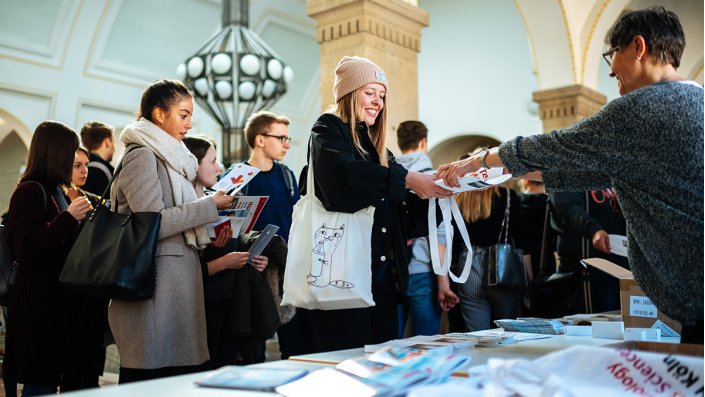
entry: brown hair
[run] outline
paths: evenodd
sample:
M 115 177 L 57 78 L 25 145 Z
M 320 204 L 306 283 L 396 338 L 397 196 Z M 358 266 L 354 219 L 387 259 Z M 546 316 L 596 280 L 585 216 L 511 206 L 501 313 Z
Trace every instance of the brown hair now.
M 280 123 L 288 126 L 290 124 L 290 120 L 284 116 L 280 116 L 268 111 L 260 111 L 253 114 L 248 118 L 244 131 L 247 143 L 253 149 L 255 145 L 255 138 L 259 135 L 266 134 L 271 125 L 275 123 Z
M 80 151 L 83 152 L 90 160 L 90 157 L 89 150 L 86 148 L 82 146 L 79 146 L 76 150 L 76 151 Z
M 367 153 L 362 147 L 358 136 L 355 129 L 356 123 L 360 121 L 356 112 L 357 104 L 357 92 L 365 87 L 361 87 L 345 95 L 339 99 L 334 109 L 336 114 L 341 118 L 344 123 L 348 123 L 351 129 L 353 144 L 358 151 L 363 154 Z M 386 107 L 387 96 L 384 97 L 385 105 L 382 110 L 378 115 L 374 125 L 368 127 L 368 134 L 379 156 L 381 166 L 388 167 L 388 160 L 386 146 L 386 123 L 387 105 Z
M 142 117 L 154 123 L 152 115 L 154 109 L 159 108 L 168 113 L 170 107 L 176 103 L 184 97 L 189 98 L 194 97 L 184 83 L 178 80 L 173 80 L 163 79 L 154 81 L 147 86 L 144 91 L 141 100 L 140 108 L 137 114 L 138 119 Z
M 197 159 L 199 165 L 200 165 L 208 150 L 211 146 L 215 148 L 215 144 L 213 140 L 209 137 L 204 135 L 191 135 L 185 137 L 182 141 L 187 148 Z
M 95 121 L 91 121 L 83 125 L 80 132 L 81 140 L 82 144 L 90 151 L 94 151 L 100 147 L 106 138 L 112 138 L 114 129 L 113 127 L 104 123 Z
M 31 142 L 29 150 L 26 169 L 19 180 L 24 181 L 32 180 L 52 186 L 64 185 L 71 186 L 72 170 L 75 152 L 79 146 L 79 140 L 76 132 L 63 123 L 55 121 L 44 121 L 36 127 Z
M 397 129 L 397 141 L 399 146 L 402 151 L 406 151 L 413 150 L 417 148 L 421 140 L 426 139 L 427 137 L 428 130 L 424 123 L 414 120 L 408 120 L 400 123 Z

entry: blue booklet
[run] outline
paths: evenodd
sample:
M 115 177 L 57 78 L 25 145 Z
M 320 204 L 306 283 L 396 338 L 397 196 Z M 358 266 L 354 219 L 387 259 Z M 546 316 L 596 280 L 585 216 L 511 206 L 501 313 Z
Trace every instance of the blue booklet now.
M 308 373 L 308 370 L 290 369 L 252 368 L 233 366 L 224 367 L 202 379 L 194 381 L 196 385 L 204 387 L 266 391 L 272 391 L 277 387 L 293 381 L 302 377 Z

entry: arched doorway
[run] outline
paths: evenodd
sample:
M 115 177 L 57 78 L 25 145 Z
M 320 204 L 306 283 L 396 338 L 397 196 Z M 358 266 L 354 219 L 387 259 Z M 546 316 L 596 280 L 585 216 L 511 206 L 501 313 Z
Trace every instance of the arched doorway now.
M 445 164 L 457 160 L 461 155 L 472 151 L 480 146 L 493 147 L 501 144 L 497 139 L 482 135 L 476 135 L 468 134 L 454 137 L 440 143 L 429 150 L 429 155 L 435 168 Z
M 8 209 L 10 197 L 14 191 L 16 185 L 20 174 L 24 169 L 32 133 L 20 120 L 2 109 L 0 110 L 0 213 L 4 213 Z

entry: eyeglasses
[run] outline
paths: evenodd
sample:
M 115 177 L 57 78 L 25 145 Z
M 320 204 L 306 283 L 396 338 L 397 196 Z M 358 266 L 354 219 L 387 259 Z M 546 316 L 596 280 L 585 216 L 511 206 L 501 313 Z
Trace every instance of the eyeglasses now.
M 610 68 L 611 66 L 613 54 L 619 50 L 619 48 L 613 48 L 602 54 L 603 57 Z
M 282 145 L 288 143 L 290 144 L 292 139 L 291 137 L 287 136 L 274 135 L 266 134 L 261 134 L 262 136 L 276 138 L 279 140 Z

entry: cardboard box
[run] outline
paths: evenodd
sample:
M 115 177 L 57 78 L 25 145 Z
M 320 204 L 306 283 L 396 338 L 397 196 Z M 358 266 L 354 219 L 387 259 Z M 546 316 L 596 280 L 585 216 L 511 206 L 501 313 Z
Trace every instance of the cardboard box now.
M 659 320 L 679 334 L 682 328 L 680 323 L 668 317 L 659 311 L 634 280 L 632 272 L 604 259 L 598 258 L 591 258 L 580 261 L 585 265 L 588 265 L 600 270 L 618 279 L 620 288 L 621 315 L 625 328 L 650 328 Z M 662 335 L 666 336 L 665 331 Z
M 669 354 L 693 356 L 702 358 L 704 354 L 703 345 L 680 343 L 668 343 L 645 341 L 626 341 L 615 344 L 609 345 L 606 347 L 627 349 L 641 351 L 660 353 Z

